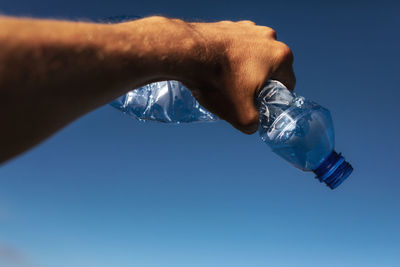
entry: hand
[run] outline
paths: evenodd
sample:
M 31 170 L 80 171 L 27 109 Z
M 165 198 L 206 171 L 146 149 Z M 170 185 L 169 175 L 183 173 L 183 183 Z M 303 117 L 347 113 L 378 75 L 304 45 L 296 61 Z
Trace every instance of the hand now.
M 203 65 L 194 70 L 195 75 L 189 80 L 183 80 L 198 101 L 206 108 L 228 122 L 241 131 L 248 134 L 254 133 L 258 127 L 258 112 L 254 104 L 254 97 L 268 79 L 275 79 L 280 81 L 290 89 L 294 89 L 295 83 L 295 77 L 292 66 L 293 56 L 289 47 L 283 43 L 276 40 L 276 35 L 273 29 L 263 26 L 257 26 L 254 22 L 246 21 L 232 22 L 228 20 L 215 23 L 189 23 L 197 35 L 197 39 L 201 40 L 204 44 L 206 53 L 202 59 Z

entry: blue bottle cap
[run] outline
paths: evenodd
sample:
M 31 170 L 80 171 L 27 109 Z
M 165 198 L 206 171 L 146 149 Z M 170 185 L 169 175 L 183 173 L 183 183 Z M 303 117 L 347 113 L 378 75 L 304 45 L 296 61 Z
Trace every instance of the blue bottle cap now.
M 345 161 L 344 157 L 340 154 L 336 153 L 336 151 L 332 151 L 332 153 L 322 162 L 318 168 L 314 170 L 315 175 L 316 173 L 316 178 L 320 180 L 320 182 L 325 182 L 330 189 L 334 189 L 337 187 L 352 173 L 353 169 L 349 163 Z

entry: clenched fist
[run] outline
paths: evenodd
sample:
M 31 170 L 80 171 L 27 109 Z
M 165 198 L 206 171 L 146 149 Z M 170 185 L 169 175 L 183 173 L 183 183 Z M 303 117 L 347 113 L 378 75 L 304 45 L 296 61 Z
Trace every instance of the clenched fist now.
M 241 21 L 237 22 L 223 21 L 215 23 L 194 23 L 190 24 L 198 35 L 199 42 L 203 41 L 206 48 L 206 54 L 203 67 L 213 71 L 205 74 L 202 70 L 197 73 L 201 74 L 188 81 L 188 85 L 199 102 L 212 112 L 231 123 L 236 128 L 246 133 L 252 133 L 257 130 L 258 122 L 258 113 L 254 104 L 254 97 L 268 79 L 276 79 L 285 84 L 288 88 L 293 89 L 295 85 L 295 76 L 292 68 L 293 56 L 288 46 L 276 40 L 276 34 L 274 30 L 268 27 L 255 25 L 252 21 Z

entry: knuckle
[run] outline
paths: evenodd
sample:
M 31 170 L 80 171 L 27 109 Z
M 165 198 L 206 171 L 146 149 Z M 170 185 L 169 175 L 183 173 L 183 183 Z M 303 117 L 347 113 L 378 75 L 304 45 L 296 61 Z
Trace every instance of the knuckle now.
M 256 25 L 256 23 L 250 20 L 243 20 L 239 21 L 239 23 L 244 24 L 252 25 Z
M 225 24 L 231 24 L 234 22 L 227 20 L 223 20 L 218 23 Z
M 161 21 L 163 22 L 167 20 L 165 17 L 154 15 L 155 16 L 150 16 L 143 19 L 144 20 L 151 22 L 161 22 Z
M 269 27 L 265 27 L 266 29 L 267 34 L 268 36 L 273 38 L 276 39 L 277 35 L 275 30 Z
M 275 50 L 275 54 L 277 59 L 280 63 L 285 62 L 293 62 L 293 54 L 291 50 L 287 45 L 282 42 L 279 42 L 278 40 Z
M 153 15 L 155 16 L 151 16 L 147 18 L 151 20 L 166 21 L 171 20 L 173 20 L 164 16 L 157 15 Z
M 176 18 L 172 18 L 156 15 L 155 15 L 145 18 L 145 19 L 151 22 L 158 23 L 171 23 L 179 25 L 180 24 L 185 22 L 181 19 Z

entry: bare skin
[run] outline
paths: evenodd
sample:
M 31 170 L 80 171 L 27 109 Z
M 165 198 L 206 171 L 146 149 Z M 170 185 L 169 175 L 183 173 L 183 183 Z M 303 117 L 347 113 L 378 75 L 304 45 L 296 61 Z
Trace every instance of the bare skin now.
M 111 25 L 62 21 L 0 17 L 0 111 L 1 115 L 0 150 L 0 164 L 34 146 L 79 117 L 107 103 L 130 90 L 152 82 L 164 80 L 179 80 L 187 86 L 202 105 L 244 133 L 251 134 L 256 131 L 258 124 L 258 113 L 254 105 L 254 95 L 269 78 L 279 80 L 293 90 L 295 83 L 295 78 L 292 68 L 293 56 L 288 46 L 276 40 L 275 32 L 271 28 L 255 25 L 252 21 L 205 23 L 190 23 L 177 19 L 170 19 L 162 17 L 150 17 L 130 22 Z

